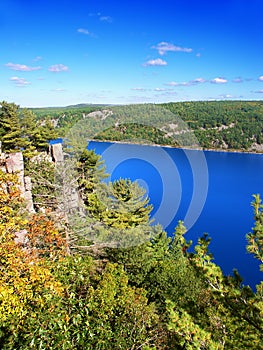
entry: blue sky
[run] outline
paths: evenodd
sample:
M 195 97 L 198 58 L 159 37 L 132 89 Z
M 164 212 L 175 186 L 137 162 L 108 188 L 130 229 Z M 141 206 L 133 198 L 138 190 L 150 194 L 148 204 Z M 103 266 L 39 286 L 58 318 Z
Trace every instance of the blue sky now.
M 168 0 L 157 1 L 141 0 L 125 1 L 107 0 L 0 0 L 0 38 L 1 42 L 0 61 L 0 99 L 16 103 L 24 107 L 59 106 L 81 103 L 110 103 L 114 104 L 181 101 L 194 100 L 236 99 L 253 100 L 263 99 L 263 0 L 222 0 L 218 1 Z

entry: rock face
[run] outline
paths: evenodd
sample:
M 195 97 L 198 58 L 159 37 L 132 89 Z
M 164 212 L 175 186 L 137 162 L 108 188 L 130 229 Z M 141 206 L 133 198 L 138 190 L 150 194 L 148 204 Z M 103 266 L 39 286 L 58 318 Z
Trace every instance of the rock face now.
M 51 150 L 51 155 L 55 163 L 63 162 L 64 158 L 63 150 L 62 147 L 62 143 L 57 143 L 50 146 Z
M 5 164 L 7 173 L 11 173 L 14 174 L 16 173 L 19 179 L 19 188 L 21 192 L 21 194 L 23 197 L 25 192 L 24 177 L 24 164 L 22 152 L 18 152 L 16 153 L 11 153 L 7 155 L 6 156 L 6 162 Z
M 24 164 L 22 152 L 18 152 L 14 153 L 9 153 L 11 154 L 1 153 L 0 155 L 2 167 L 1 168 L 2 171 L 13 174 L 17 174 L 18 178 L 18 184 L 21 195 L 25 200 L 26 206 L 27 211 L 33 213 L 35 212 L 33 203 L 32 192 L 31 193 L 32 189 L 31 181 L 30 177 L 26 176 L 25 178 L 24 173 Z
M 10 153 L 8 154 L 1 152 L 1 143 L 0 146 L 0 170 L 12 174 L 17 174 L 18 178 L 18 184 L 21 195 L 25 200 L 26 210 L 31 213 L 35 212 L 33 200 L 32 195 L 32 185 L 30 176 L 24 176 L 24 163 L 23 156 L 22 152 Z M 64 156 L 62 147 L 62 143 L 51 144 L 49 150 L 49 154 L 45 153 L 41 153 L 37 156 L 36 156 L 34 161 L 43 160 L 54 161 L 55 164 L 63 166 Z M 67 205 L 74 209 L 74 208 L 78 207 L 78 193 L 73 186 L 70 190 L 70 194 L 69 196 Z

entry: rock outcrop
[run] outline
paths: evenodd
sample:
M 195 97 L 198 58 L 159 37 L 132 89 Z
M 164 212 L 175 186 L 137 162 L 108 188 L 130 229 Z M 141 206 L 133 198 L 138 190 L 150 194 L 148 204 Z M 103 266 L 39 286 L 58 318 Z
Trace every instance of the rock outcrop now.
M 64 158 L 64 155 L 62 147 L 62 143 L 57 143 L 50 145 L 50 154 L 52 158 L 55 163 L 63 162 Z
M 0 154 L 1 164 L 1 170 L 8 173 L 13 174 L 17 174 L 18 178 L 18 184 L 21 195 L 25 200 L 26 206 L 26 210 L 31 213 L 35 212 L 33 203 L 32 192 L 32 188 L 31 181 L 30 177 L 24 175 L 24 162 L 22 152 L 17 152 L 13 153 L 8 153 L 10 154 L 2 153 Z
M 32 185 L 30 176 L 25 176 L 23 155 L 22 152 L 6 153 L 1 152 L 1 147 L 0 149 L 0 169 L 7 173 L 13 174 L 17 174 L 18 178 L 18 184 L 21 195 L 25 199 L 26 210 L 30 213 L 35 213 L 34 204 L 32 194 Z M 67 184 L 67 199 L 63 200 L 67 202 L 63 204 L 70 211 L 78 210 L 80 205 L 79 200 L 80 202 L 79 194 L 76 188 L 76 183 L 74 186 L 76 179 L 72 179 L 74 183 L 70 183 L 72 180 L 68 182 L 66 178 L 68 176 L 70 179 L 70 164 L 64 163 L 64 154 L 62 146 L 62 143 L 56 143 L 49 146 L 49 151 L 47 154 L 46 152 L 40 153 L 31 160 L 40 162 L 43 160 L 52 162 L 52 161 L 56 164 L 56 168 L 58 172 L 63 172 L 64 180 Z

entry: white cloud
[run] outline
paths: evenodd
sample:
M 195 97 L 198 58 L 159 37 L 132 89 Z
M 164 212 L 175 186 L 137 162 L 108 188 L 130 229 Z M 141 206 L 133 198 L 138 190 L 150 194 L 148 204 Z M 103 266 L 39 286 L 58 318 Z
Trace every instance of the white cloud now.
M 161 92 L 167 91 L 165 90 L 167 89 L 160 88 L 155 88 L 154 91 Z
M 175 82 L 174 81 L 164 84 L 166 85 L 175 87 L 176 86 L 188 86 L 193 85 L 189 82 Z
M 134 87 L 136 88 L 132 88 L 131 90 L 136 91 L 146 91 L 146 89 L 141 87 Z
M 78 28 L 80 29 L 77 29 L 78 34 L 79 33 L 93 37 L 95 36 L 93 33 L 88 30 L 83 28 Z
M 261 90 L 255 91 L 255 93 L 263 93 L 263 89 Z
M 57 88 L 50 91 L 53 91 L 58 92 L 62 92 L 67 91 L 65 89 L 61 88 Z
M 188 48 L 177 46 L 171 43 L 165 42 L 161 42 L 156 45 L 157 46 L 152 46 L 152 48 L 157 50 L 161 56 L 167 53 L 168 52 L 183 52 L 190 53 L 194 50 L 192 48 Z
M 142 65 L 145 66 L 166 66 L 167 64 L 168 63 L 160 58 L 156 58 L 158 59 L 149 60 Z
M 220 95 L 220 98 L 227 99 L 232 99 L 235 97 L 233 95 L 229 94 L 224 94 Z
M 15 83 L 17 85 L 15 86 L 20 86 L 20 87 L 29 85 L 32 83 L 28 81 L 23 78 L 21 78 L 14 76 L 16 77 L 11 77 L 10 80 L 11 81 Z
M 258 78 L 259 81 L 263 81 L 263 75 Z
M 105 22 L 112 23 L 113 21 L 112 17 L 110 16 L 102 15 L 102 13 L 98 12 L 96 13 L 89 13 L 88 15 L 91 17 L 98 17 L 100 21 Z
M 201 78 L 197 78 L 189 82 L 192 84 L 201 84 L 206 82 L 206 80 L 205 79 L 200 77 Z
M 243 79 L 240 77 L 233 79 L 232 82 L 237 83 L 243 83 Z
M 10 63 L 8 63 L 4 65 L 11 69 L 17 71 L 22 71 L 26 72 L 39 70 L 43 68 L 39 66 L 35 67 L 31 67 L 26 65 L 21 64 L 17 64 L 9 62 Z
M 99 20 L 100 18 L 100 21 L 110 23 L 112 23 L 113 20 L 112 17 L 108 16 L 100 16 Z
M 196 79 L 185 82 L 177 82 L 173 81 L 165 84 L 166 85 L 174 87 L 177 86 L 192 86 L 205 83 L 207 82 L 207 80 L 201 77 L 197 78 Z
M 62 64 L 55 64 L 57 65 L 53 65 L 48 68 L 49 71 L 52 72 L 56 72 L 54 73 L 60 72 L 64 72 L 69 70 L 70 69 L 66 66 Z
M 209 82 L 216 84 L 224 84 L 228 82 L 225 78 L 219 77 L 217 77 L 213 79 Z

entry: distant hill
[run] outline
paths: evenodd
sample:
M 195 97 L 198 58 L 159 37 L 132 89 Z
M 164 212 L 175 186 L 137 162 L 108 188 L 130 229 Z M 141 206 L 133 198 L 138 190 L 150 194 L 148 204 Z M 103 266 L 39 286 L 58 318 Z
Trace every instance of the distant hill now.
M 197 141 L 198 146 L 205 149 L 238 150 L 244 151 L 263 152 L 263 101 L 193 101 L 189 102 L 175 102 L 160 104 L 125 105 L 121 106 L 102 104 L 88 104 L 84 103 L 65 107 L 57 107 L 32 109 L 40 120 L 50 119 L 58 130 L 60 136 L 65 135 L 69 129 L 79 121 L 88 117 L 100 119 L 105 131 L 96 138 L 112 141 L 129 141 L 141 139 L 146 139 L 155 144 L 177 146 L 192 146 L 193 142 L 189 135 L 193 135 Z M 102 114 L 91 113 L 99 110 L 104 111 Z M 105 111 L 112 111 L 107 114 Z
M 106 106 L 111 106 L 113 105 L 105 104 L 100 104 L 84 103 L 80 103 L 82 104 L 69 105 L 63 108 L 79 108 L 94 107 L 100 107 L 104 108 Z

